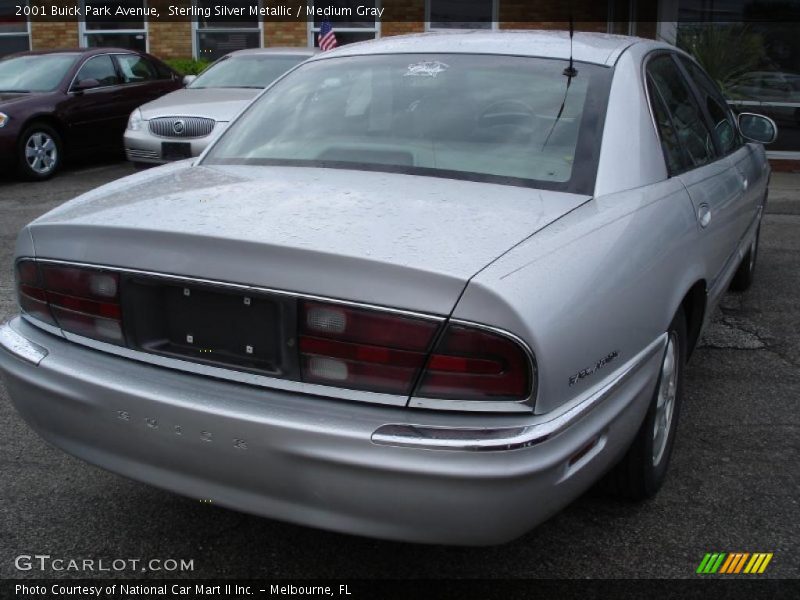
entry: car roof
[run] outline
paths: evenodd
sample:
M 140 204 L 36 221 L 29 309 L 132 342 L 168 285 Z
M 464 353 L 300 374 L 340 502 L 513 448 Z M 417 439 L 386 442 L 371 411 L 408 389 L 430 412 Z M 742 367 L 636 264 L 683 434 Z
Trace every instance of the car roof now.
M 240 50 L 228 53 L 228 56 L 257 55 L 274 55 L 297 56 L 305 56 L 310 57 L 320 52 L 317 48 L 297 47 L 269 47 L 267 48 L 253 48 Z
M 634 44 L 650 44 L 654 47 L 663 47 L 667 45 L 635 37 L 575 31 L 571 45 L 569 32 L 549 30 L 507 30 L 491 32 L 476 30 L 456 32 L 436 32 L 388 37 L 377 40 L 351 44 L 318 55 L 312 61 L 341 56 L 398 53 L 440 53 L 491 54 L 569 59 L 571 46 L 573 60 L 604 65 L 613 65 L 624 50 Z
M 136 50 L 113 47 L 98 47 L 86 48 L 68 47 L 62 48 L 41 50 L 37 50 L 15 53 L 14 56 L 29 56 L 36 55 L 59 54 L 71 54 L 90 55 L 112 53 L 128 53 L 143 54 Z

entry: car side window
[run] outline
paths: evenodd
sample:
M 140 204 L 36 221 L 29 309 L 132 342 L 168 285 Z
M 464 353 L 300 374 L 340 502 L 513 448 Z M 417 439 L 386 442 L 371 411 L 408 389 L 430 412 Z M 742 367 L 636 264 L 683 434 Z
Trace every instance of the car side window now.
M 91 79 L 97 80 L 101 87 L 117 85 L 120 81 L 110 55 L 101 55 L 90 58 L 80 69 L 75 79 L 76 83 Z
M 125 54 L 123 55 L 117 55 L 117 59 L 123 78 L 123 83 L 133 83 L 149 81 L 158 79 L 154 68 L 150 62 L 142 56 L 134 54 Z
M 731 110 L 718 88 L 706 73 L 694 62 L 684 57 L 680 57 L 681 61 L 704 100 L 709 114 L 714 124 L 714 131 L 720 151 L 724 154 L 730 153 L 741 145 L 737 126 Z
M 164 64 L 156 60 L 152 61 L 152 63 L 155 67 L 158 78 L 164 80 L 169 80 L 173 79 L 175 75 L 171 69 Z
M 658 130 L 662 148 L 669 174 L 673 175 L 682 171 L 688 166 L 671 117 L 660 94 L 653 83 L 652 77 L 648 76 L 647 81 L 648 93 L 653 114 Z
M 669 55 L 660 55 L 647 62 L 647 72 L 661 95 L 672 117 L 677 137 L 688 155 L 692 167 L 698 167 L 712 162 L 716 155 L 712 134 L 708 128 L 702 111 L 677 65 Z

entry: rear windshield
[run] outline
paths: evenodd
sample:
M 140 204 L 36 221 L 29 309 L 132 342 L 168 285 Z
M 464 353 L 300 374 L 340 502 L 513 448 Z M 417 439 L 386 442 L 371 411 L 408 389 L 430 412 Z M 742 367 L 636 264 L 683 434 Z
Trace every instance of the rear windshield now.
M 291 165 L 390 171 L 512 184 L 592 194 L 611 68 L 575 62 L 576 75 L 566 76 L 567 61 L 513 56 L 450 54 L 431 55 L 393 54 L 320 59 L 299 67 L 260 97 L 226 132 L 203 160 L 207 164 Z
M 307 58 L 307 56 L 277 55 L 242 55 L 223 58 L 212 65 L 187 87 L 194 89 L 203 88 L 265 88 L 281 75 Z
M 78 58 L 78 54 L 70 53 L 58 54 L 28 55 L 8 58 L 0 61 L 0 92 L 45 92 L 55 90 Z

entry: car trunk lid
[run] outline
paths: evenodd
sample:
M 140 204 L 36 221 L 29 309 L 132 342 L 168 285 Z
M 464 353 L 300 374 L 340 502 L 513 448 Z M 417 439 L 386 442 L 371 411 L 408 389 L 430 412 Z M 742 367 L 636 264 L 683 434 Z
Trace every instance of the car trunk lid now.
M 190 167 L 183 163 L 137 175 L 90 192 L 37 219 L 30 227 L 37 256 L 62 260 L 105 265 L 269 288 L 444 315 L 449 313 L 470 277 L 528 236 L 588 200 L 586 196 L 485 183 L 386 173 L 298 167 Z

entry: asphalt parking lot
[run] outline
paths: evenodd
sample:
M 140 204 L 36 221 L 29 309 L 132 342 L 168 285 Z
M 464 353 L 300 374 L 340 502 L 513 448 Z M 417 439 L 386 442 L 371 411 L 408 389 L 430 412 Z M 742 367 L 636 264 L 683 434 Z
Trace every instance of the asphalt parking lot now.
M 194 571 L 185 573 L 147 572 L 146 576 L 305 578 L 310 577 L 371 578 L 483 577 L 492 578 L 579 577 L 692 577 L 705 552 L 772 552 L 775 556 L 763 577 L 800 578 L 800 199 L 800 175 L 775 174 L 763 228 L 755 286 L 746 294 L 729 294 L 690 365 L 678 438 L 668 481 L 657 498 L 639 505 L 626 504 L 594 489 L 551 520 L 509 545 L 487 548 L 455 548 L 392 543 L 324 532 L 236 513 L 136 483 L 81 462 L 46 444 L 19 418 L 0 385 L 0 577 L 83 576 L 87 574 L 15 570 L 14 557 L 23 554 L 48 554 L 54 557 L 106 559 L 193 559 Z M 25 223 L 78 193 L 134 171 L 126 163 L 110 163 L 99 167 L 68 170 L 49 182 L 30 184 L 0 179 L 0 322 L 15 312 L 11 263 L 16 232 Z M 125 570 L 120 576 L 146 575 Z

